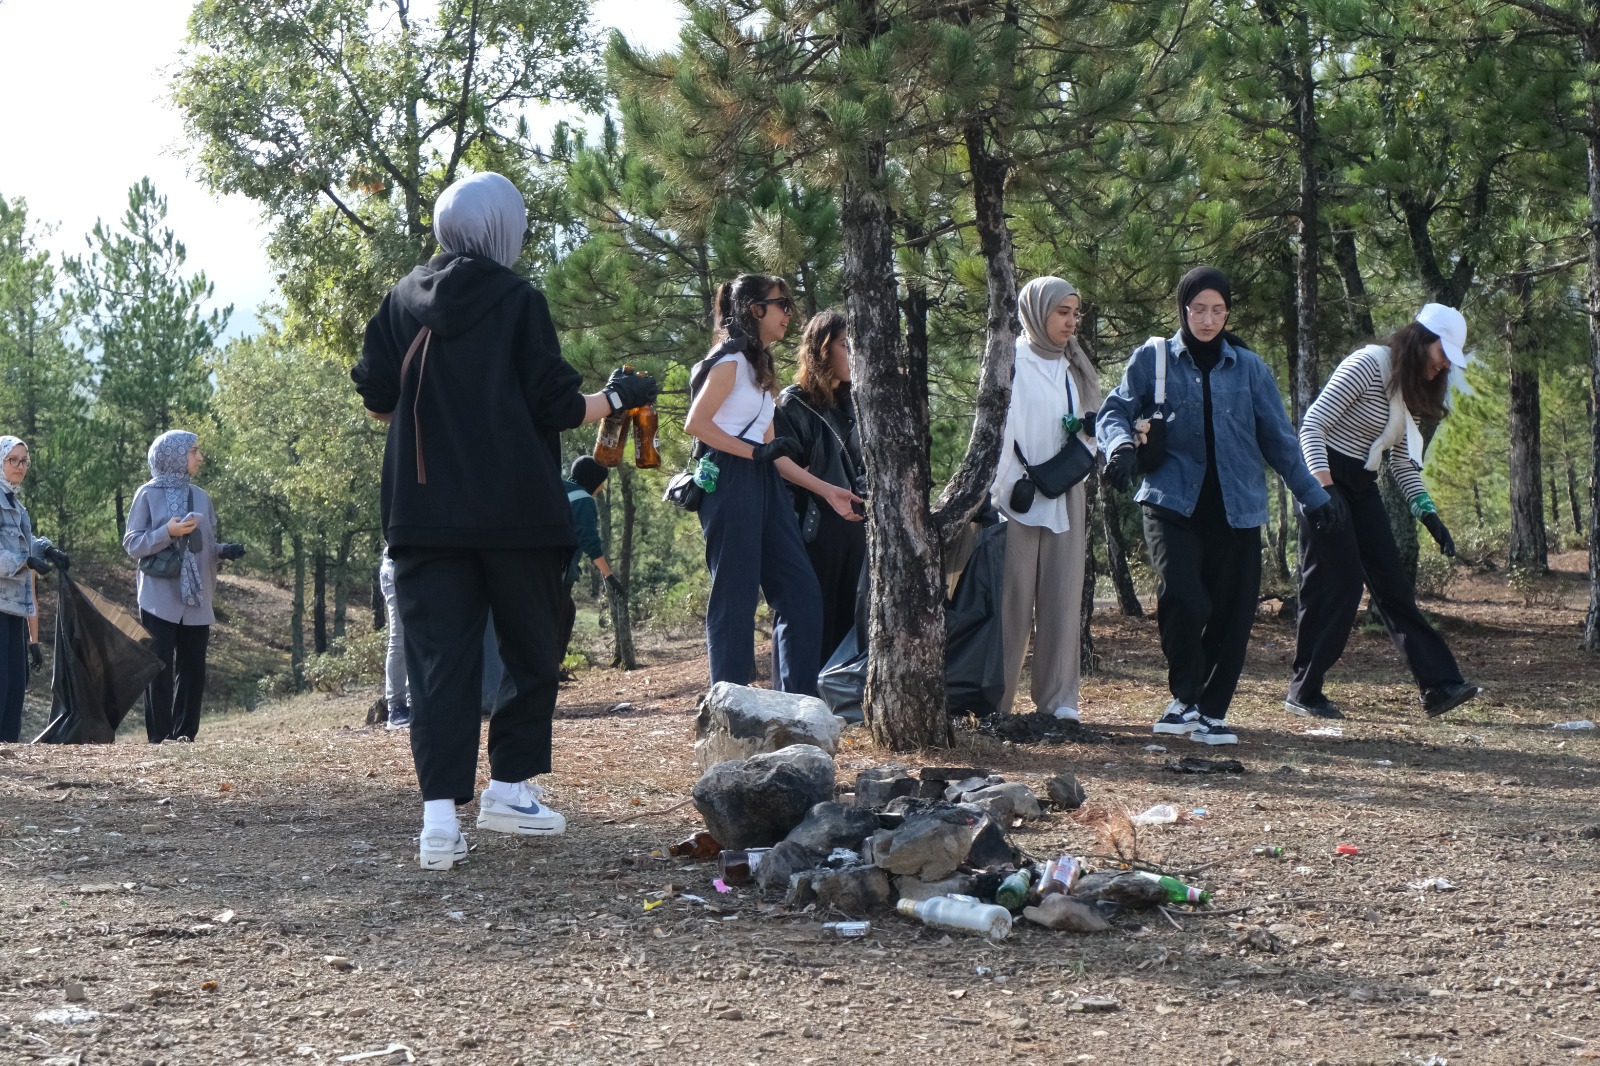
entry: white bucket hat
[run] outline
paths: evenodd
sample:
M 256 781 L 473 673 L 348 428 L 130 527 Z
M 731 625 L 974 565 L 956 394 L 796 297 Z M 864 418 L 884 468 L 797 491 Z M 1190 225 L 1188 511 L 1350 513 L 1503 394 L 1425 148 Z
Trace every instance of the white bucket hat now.
M 1439 303 L 1428 303 L 1415 315 L 1415 321 L 1439 337 L 1444 352 L 1453 365 L 1464 368 L 1467 364 L 1464 348 L 1466 337 L 1466 326 L 1464 318 L 1458 310 Z

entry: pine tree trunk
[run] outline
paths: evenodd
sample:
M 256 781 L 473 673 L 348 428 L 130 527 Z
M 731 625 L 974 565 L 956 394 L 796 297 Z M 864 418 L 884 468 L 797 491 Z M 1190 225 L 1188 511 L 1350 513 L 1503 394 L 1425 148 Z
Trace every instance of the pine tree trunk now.
M 896 750 L 950 746 L 953 739 L 947 708 L 941 548 L 928 505 L 930 472 L 922 441 L 927 431 L 926 386 L 915 374 L 900 333 L 891 209 L 883 193 L 886 149 L 880 141 L 867 144 L 864 157 L 850 161 L 842 186 L 841 225 L 846 315 L 857 366 L 853 367 L 864 453 L 872 494 L 867 523 L 869 563 L 874 594 L 868 607 L 868 670 L 863 705 L 875 741 Z M 879 16 L 874 5 L 868 4 L 864 13 L 870 22 Z
M 342 537 L 334 567 L 334 611 L 332 635 L 335 639 L 342 638 L 346 634 L 349 590 L 346 574 L 355 534 L 348 532 Z
M 623 531 L 619 551 L 610 559 L 625 588 L 631 587 L 631 565 L 636 514 L 634 472 L 630 466 L 624 464 L 618 469 L 623 513 Z M 616 650 L 613 665 L 628 670 L 635 670 L 638 666 L 631 624 L 628 597 L 615 595 L 608 584 L 605 589 L 613 624 Z
M 1569 457 L 1566 466 L 1566 475 L 1569 503 L 1572 514 L 1574 531 L 1576 535 L 1582 536 L 1583 531 L 1582 510 L 1580 505 L 1575 467 Z
M 1368 338 L 1375 336 L 1375 328 L 1370 309 L 1370 302 L 1359 267 L 1358 253 L 1353 230 L 1343 229 L 1333 233 L 1333 257 L 1339 272 L 1346 299 L 1346 318 L 1353 340 Z
M 1560 524 L 1560 497 L 1556 475 L 1553 469 L 1550 475 L 1550 512 L 1551 518 L 1548 530 L 1558 533 Z
M 316 654 L 325 654 L 328 649 L 326 603 L 327 555 L 320 542 L 313 555 L 313 649 Z
M 1540 387 L 1537 357 L 1524 343 L 1531 317 L 1532 280 L 1524 274 L 1514 277 L 1511 288 L 1518 303 L 1518 312 L 1505 323 L 1505 339 L 1510 365 L 1509 406 L 1509 477 L 1510 533 L 1509 562 L 1515 566 L 1535 568 L 1539 573 L 1549 569 L 1542 494 L 1543 488 L 1541 446 Z
M 1322 385 L 1318 349 L 1318 292 L 1320 269 L 1319 219 L 1321 191 L 1316 159 L 1319 141 L 1315 76 L 1308 57 L 1302 56 L 1298 61 L 1290 99 L 1294 112 L 1298 174 L 1296 290 L 1297 334 L 1298 345 L 1291 383 L 1292 418 L 1297 426 Z M 1305 11 L 1298 13 L 1299 33 L 1308 34 Z
M 1106 543 L 1105 550 L 1108 570 L 1117 595 L 1120 611 L 1126 617 L 1143 617 L 1142 607 L 1132 580 L 1127 558 L 1128 553 L 1122 523 L 1123 519 L 1120 496 L 1102 479 L 1098 479 L 1102 517 Z
M 1589 215 L 1586 221 L 1588 250 L 1586 306 L 1590 336 L 1591 393 L 1589 411 L 1591 420 L 1588 541 L 1589 601 L 1584 630 L 1583 645 L 1587 651 L 1600 652 L 1600 89 L 1591 84 L 1586 108 Z M 1587 6 L 1590 22 L 1583 40 L 1584 59 L 1590 64 L 1600 64 L 1600 3 L 1591 0 Z
M 1013 245 L 1005 217 L 1004 190 L 1009 161 L 991 153 L 991 140 L 982 119 L 974 119 L 964 131 L 972 185 L 975 226 L 985 263 L 987 298 L 986 344 L 979 371 L 978 391 L 970 440 L 961 464 L 944 489 L 934 510 L 934 521 L 942 542 L 970 521 L 986 497 L 995 475 L 1010 401 L 1017 332 L 1017 284 Z
M 1280 477 L 1272 477 L 1275 490 L 1276 514 L 1276 531 L 1271 535 L 1270 543 L 1273 555 L 1274 577 L 1279 586 L 1286 589 L 1293 585 L 1297 589 L 1298 583 L 1290 571 L 1287 560 L 1287 542 L 1290 536 L 1291 522 L 1287 488 Z
M 303 538 L 298 532 L 292 538 L 293 584 L 290 626 L 291 658 L 291 667 L 295 691 L 304 689 L 304 667 L 306 659 L 304 629 L 305 598 L 304 594 L 306 571 Z

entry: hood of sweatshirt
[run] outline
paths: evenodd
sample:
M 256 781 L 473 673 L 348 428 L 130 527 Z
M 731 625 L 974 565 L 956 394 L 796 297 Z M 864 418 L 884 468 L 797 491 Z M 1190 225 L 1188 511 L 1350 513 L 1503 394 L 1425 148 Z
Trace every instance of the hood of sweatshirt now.
M 495 308 L 509 293 L 529 283 L 512 271 L 488 259 L 444 252 L 414 270 L 394 287 L 393 296 L 408 313 L 441 337 L 451 337 L 468 331 Z

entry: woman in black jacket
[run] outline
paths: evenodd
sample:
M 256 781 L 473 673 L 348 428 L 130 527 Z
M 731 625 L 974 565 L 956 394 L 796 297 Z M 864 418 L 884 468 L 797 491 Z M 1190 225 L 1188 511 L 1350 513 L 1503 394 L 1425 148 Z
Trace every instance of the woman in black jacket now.
M 851 391 L 851 376 L 845 316 L 830 309 L 811 318 L 803 332 L 795 383 L 782 392 L 777 400 L 776 434 L 797 439 L 802 453 L 792 466 L 779 463 L 779 470 L 791 486 L 802 537 L 821 589 L 823 620 L 822 656 L 825 662 L 853 626 L 859 576 L 866 557 L 865 515 L 856 510 L 866 487 L 865 468 Z

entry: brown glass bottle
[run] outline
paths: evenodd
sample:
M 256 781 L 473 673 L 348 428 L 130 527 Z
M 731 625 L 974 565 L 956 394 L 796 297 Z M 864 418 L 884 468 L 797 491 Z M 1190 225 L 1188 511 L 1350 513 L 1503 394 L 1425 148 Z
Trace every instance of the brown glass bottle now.
M 658 446 L 658 417 L 654 403 L 630 410 L 634 440 L 634 464 L 637 469 L 655 469 L 660 467 L 661 461 Z
M 762 859 L 772 849 L 768 848 L 721 850 L 719 857 L 719 871 L 724 882 L 730 885 L 750 883 Z
M 593 454 L 593 458 L 604 467 L 615 468 L 621 463 L 624 457 L 626 439 L 630 423 L 630 412 L 626 409 L 620 409 L 605 416 L 598 433 Z
M 716 857 L 722 850 L 721 844 L 706 830 L 696 832 L 687 838 L 669 847 L 669 852 L 672 856 L 696 859 L 705 859 Z

